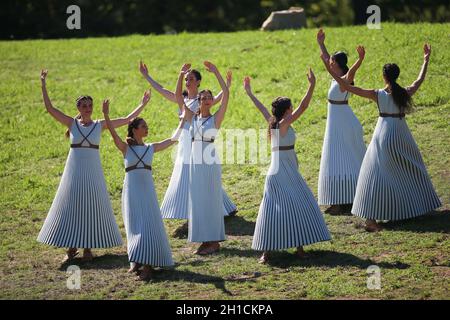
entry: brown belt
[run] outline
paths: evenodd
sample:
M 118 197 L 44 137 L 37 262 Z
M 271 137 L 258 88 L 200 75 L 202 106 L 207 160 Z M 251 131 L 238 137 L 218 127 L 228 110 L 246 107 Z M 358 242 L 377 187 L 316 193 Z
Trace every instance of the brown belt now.
M 279 151 L 290 150 L 294 149 L 294 145 L 289 145 L 291 146 L 282 146 L 274 147 L 273 146 L 272 151 Z
M 206 140 L 202 137 L 201 141 L 200 139 L 196 139 L 192 138 L 192 142 L 196 141 L 200 141 L 212 143 L 214 142 L 214 139 L 208 139 Z
M 328 99 L 328 102 L 331 104 L 343 105 L 347 105 L 348 104 L 348 100 L 342 101 L 337 101 Z
M 71 148 L 86 148 L 99 149 L 99 145 L 97 145 L 89 144 L 88 146 L 84 146 L 81 144 L 70 144 Z
M 384 113 L 379 113 L 379 116 L 382 117 L 386 117 L 399 118 L 403 118 L 405 117 L 405 113 L 394 114 Z
M 143 167 L 137 167 L 137 165 L 135 165 L 133 166 L 128 167 L 124 170 L 127 172 L 138 169 L 143 169 L 150 170 L 151 172 L 152 168 L 152 167 L 148 165 L 144 165 Z

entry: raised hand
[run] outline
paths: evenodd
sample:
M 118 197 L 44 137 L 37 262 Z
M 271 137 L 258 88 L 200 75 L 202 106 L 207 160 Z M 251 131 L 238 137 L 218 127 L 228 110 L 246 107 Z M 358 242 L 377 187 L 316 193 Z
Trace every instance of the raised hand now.
M 360 59 L 363 60 L 365 56 L 365 50 L 364 46 L 358 46 L 356 49 L 358 53 Z
M 191 64 L 187 63 L 185 63 L 182 67 L 180 71 L 181 73 L 186 74 L 190 71 L 191 67 Z
M 325 34 L 322 28 L 320 29 L 319 30 L 317 34 L 317 40 L 319 44 L 323 44 L 325 40 Z
M 227 71 L 226 80 L 226 84 L 229 89 L 231 87 L 232 77 L 232 71 L 230 70 Z
M 251 94 L 252 91 L 250 81 L 251 83 L 251 78 L 247 76 L 244 79 L 244 88 L 246 92 L 248 95 Z
M 218 71 L 217 67 L 212 63 L 208 61 L 204 61 L 204 64 L 206 68 L 206 70 L 213 73 Z
M 309 68 L 309 73 L 307 75 L 308 80 L 311 86 L 314 86 L 316 82 L 316 79 L 314 74 L 311 68 Z
M 145 106 L 150 100 L 151 96 L 151 91 L 150 89 L 145 91 L 141 101 L 141 105 Z
M 148 74 L 148 69 L 146 65 L 146 64 L 143 63 L 141 59 L 139 67 L 140 71 L 143 76 L 147 76 Z
M 423 51 L 424 49 L 424 61 L 428 62 L 430 57 L 431 51 L 431 45 L 429 44 L 424 44 Z
M 103 100 L 103 102 L 102 111 L 105 116 L 108 116 L 109 114 L 109 99 L 107 99 Z
M 41 81 L 45 82 L 48 72 L 48 70 L 43 70 L 45 69 L 41 70 L 41 74 L 40 77 Z

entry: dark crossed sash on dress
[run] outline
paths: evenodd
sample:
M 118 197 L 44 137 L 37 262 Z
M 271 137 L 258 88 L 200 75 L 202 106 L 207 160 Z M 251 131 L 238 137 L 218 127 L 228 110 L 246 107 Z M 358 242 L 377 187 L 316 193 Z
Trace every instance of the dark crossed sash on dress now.
M 192 142 L 196 141 L 200 141 L 205 142 L 212 143 L 214 142 L 214 138 L 208 139 L 204 138 L 203 134 L 202 136 L 201 134 L 201 139 L 195 139 L 195 135 L 200 132 L 199 131 L 202 125 L 204 125 L 212 116 L 212 115 L 208 117 L 205 121 L 202 122 L 200 126 L 197 126 L 197 116 L 196 114 L 194 121 L 194 128 L 197 127 L 195 131 L 194 129 L 194 133 L 193 136 L 191 140 Z
M 124 171 L 128 172 L 133 170 L 140 169 L 152 170 L 152 169 L 151 165 L 148 165 L 144 163 L 143 159 L 149 150 L 150 148 L 150 146 L 148 146 L 142 156 L 140 157 L 137 153 L 132 147 L 133 146 L 129 146 L 130 150 L 131 149 L 138 159 L 137 163 L 124 169 L 126 170 Z M 138 166 L 141 162 L 143 165 L 143 167 L 138 167 Z
M 82 135 L 83 139 L 80 143 L 75 144 L 71 144 L 71 148 L 86 148 L 99 149 L 99 145 L 92 144 L 88 139 L 88 138 L 97 126 L 98 122 L 95 122 L 94 126 L 86 136 L 83 134 L 79 126 L 78 121 L 77 119 L 74 119 L 75 122 L 78 130 L 81 135 Z M 88 146 L 83 146 L 82 144 L 86 141 L 88 144 Z

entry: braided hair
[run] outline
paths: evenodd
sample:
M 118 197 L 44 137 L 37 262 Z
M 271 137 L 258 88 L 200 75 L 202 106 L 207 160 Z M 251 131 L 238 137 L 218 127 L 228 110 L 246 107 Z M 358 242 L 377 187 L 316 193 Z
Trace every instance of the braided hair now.
M 126 142 L 128 145 L 136 145 L 138 144 L 134 136 L 133 129 L 137 129 L 139 126 L 139 125 L 143 119 L 144 118 L 136 117 L 131 120 L 128 125 L 128 129 L 127 133 Z
M 292 106 L 291 100 L 289 98 L 285 97 L 278 97 L 272 101 L 272 116 L 269 123 L 268 134 L 270 138 L 271 136 L 271 130 L 277 128 L 279 123 L 282 119 L 287 110 Z

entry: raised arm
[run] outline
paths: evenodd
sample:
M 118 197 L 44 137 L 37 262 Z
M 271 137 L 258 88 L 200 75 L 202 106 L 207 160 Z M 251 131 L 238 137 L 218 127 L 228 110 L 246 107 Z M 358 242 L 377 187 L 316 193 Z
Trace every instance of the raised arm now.
M 186 118 L 182 117 L 177 128 L 171 137 L 162 141 L 154 143 L 152 143 L 155 152 L 161 151 L 167 148 L 176 143 L 177 143 L 185 122 L 186 122 Z
M 162 86 L 157 82 L 149 75 L 147 66 L 141 60 L 140 63 L 140 71 L 144 78 L 149 82 L 151 86 L 165 98 L 170 101 L 175 103 L 177 102 L 176 100 L 175 93 L 167 89 Z
M 230 89 L 232 81 L 232 71 L 230 70 L 228 70 L 226 77 L 226 84 L 228 88 L 229 89 Z M 221 101 L 223 93 L 223 91 L 220 91 L 219 94 L 214 97 L 213 105 L 214 105 Z
M 194 114 L 190 109 L 186 107 L 184 100 L 183 93 L 182 95 L 183 87 L 183 82 L 185 75 L 189 72 L 189 68 L 188 65 L 184 65 L 181 69 L 178 77 L 177 82 L 175 94 L 180 113 L 185 120 L 189 122 L 190 122 Z
M 324 64 L 327 70 L 330 74 L 338 83 L 343 89 L 359 96 L 370 99 L 376 102 L 377 100 L 377 94 L 375 90 L 371 89 L 365 89 L 358 87 L 352 85 L 335 73 L 333 71 L 329 65 L 330 64 L 324 62 Z
M 351 67 L 348 71 L 345 77 L 348 82 L 348 83 L 352 84 L 354 80 L 355 75 L 357 71 L 360 67 L 364 59 L 365 55 L 365 48 L 362 46 L 358 46 L 357 49 L 358 54 L 359 58 L 358 59 Z
M 424 44 L 423 51 L 424 49 L 424 60 L 418 77 L 411 85 L 406 88 L 407 91 L 410 96 L 414 95 L 424 80 L 426 75 L 430 56 L 431 52 L 431 45 L 427 44 Z
M 316 81 L 315 76 L 313 72 L 310 67 L 307 77 L 309 84 L 308 90 L 298 106 L 292 113 L 291 115 L 282 119 L 279 124 L 280 128 L 281 134 L 284 135 L 290 125 L 299 118 L 308 107 L 310 103 L 313 93 L 315 86 Z
M 125 156 L 127 148 L 127 144 L 122 140 L 115 130 L 111 120 L 109 117 L 109 100 L 104 100 L 102 110 L 104 115 L 105 123 L 110 132 L 115 144 L 117 147 L 122 153 Z
M 128 124 L 131 120 L 139 115 L 150 100 L 151 96 L 151 92 L 152 91 L 148 90 L 144 92 L 144 94 L 140 103 L 128 116 L 120 118 L 112 119 L 110 124 L 114 127 L 112 128 L 117 128 L 122 126 Z M 102 129 L 106 129 L 107 127 L 106 122 L 105 120 L 101 120 Z
M 268 110 L 256 97 L 253 93 L 251 87 L 251 83 L 250 85 L 251 79 L 247 75 L 244 79 L 244 88 L 247 94 L 257 108 L 261 113 L 267 122 L 270 122 L 271 116 L 270 112 Z
M 219 129 L 224 118 L 228 103 L 229 97 L 229 90 L 222 76 L 215 65 L 208 61 L 205 61 L 204 64 L 206 67 L 207 71 L 214 73 L 221 87 L 222 91 L 222 97 L 221 104 L 218 110 L 214 115 L 216 129 Z
M 42 93 L 44 102 L 47 112 L 52 116 L 59 122 L 68 127 L 70 127 L 73 121 L 73 118 L 65 114 L 53 106 L 49 97 L 48 94 L 46 86 L 46 79 L 48 72 L 47 70 L 41 70 L 41 76 L 40 74 Z
M 327 50 L 324 41 L 325 43 L 325 34 L 323 30 L 324 29 L 320 29 L 317 34 L 317 41 L 319 45 L 321 52 L 321 57 L 324 62 L 324 63 L 329 64 L 329 62 L 330 56 Z

